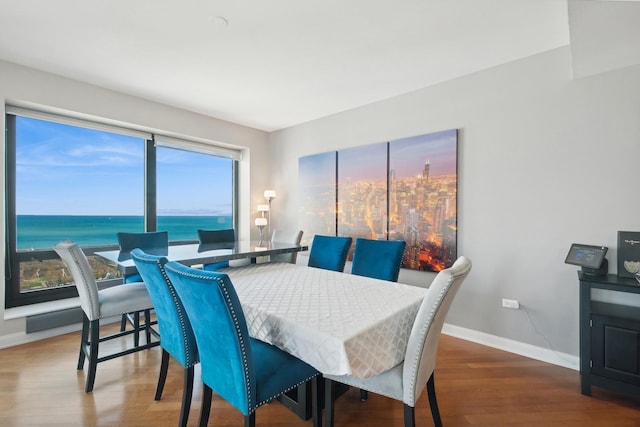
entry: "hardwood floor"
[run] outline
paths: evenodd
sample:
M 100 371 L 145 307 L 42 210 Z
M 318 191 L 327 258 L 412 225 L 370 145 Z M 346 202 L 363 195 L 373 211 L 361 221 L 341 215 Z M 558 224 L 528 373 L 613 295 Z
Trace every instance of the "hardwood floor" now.
M 0 350 L 0 426 L 177 426 L 182 390 L 182 371 L 177 363 L 171 364 L 162 401 L 153 401 L 161 350 L 156 348 L 99 364 L 93 393 L 84 394 L 85 372 L 75 370 L 79 340 L 79 332 L 16 347 Z M 640 426 L 640 399 L 624 397 L 593 388 L 593 397 L 581 396 L 578 372 L 443 335 L 440 344 L 436 374 L 436 388 L 444 425 L 448 427 L 467 426 L 587 426 Z M 359 390 L 351 389 L 336 402 L 336 427 L 370 426 L 377 427 L 402 426 L 402 403 L 371 394 L 366 402 L 359 401 Z M 311 425 L 311 421 L 304 422 L 277 401 L 257 409 L 257 426 L 283 427 Z M 242 426 L 242 418 L 237 410 L 215 395 L 209 426 Z M 418 427 L 433 426 L 425 392 L 416 410 Z M 189 425 L 197 425 L 200 405 L 201 385 L 196 381 Z

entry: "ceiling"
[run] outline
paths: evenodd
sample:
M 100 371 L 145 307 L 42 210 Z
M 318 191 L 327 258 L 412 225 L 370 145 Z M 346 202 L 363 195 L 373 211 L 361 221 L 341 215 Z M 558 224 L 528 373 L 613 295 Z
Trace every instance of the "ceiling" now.
M 267 131 L 277 130 L 391 97 L 569 44 L 567 0 L 339 0 L 102 0 L 0 0 L 0 59 L 57 74 L 99 86 Z

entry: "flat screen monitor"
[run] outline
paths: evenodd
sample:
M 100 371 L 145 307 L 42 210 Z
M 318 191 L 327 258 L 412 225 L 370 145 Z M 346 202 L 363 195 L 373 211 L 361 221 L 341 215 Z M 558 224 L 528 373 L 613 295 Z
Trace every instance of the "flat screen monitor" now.
M 565 263 L 576 265 L 586 268 L 593 269 L 598 269 L 601 267 L 606 255 L 608 248 L 603 246 L 596 246 L 580 244 L 573 243 L 565 259 Z

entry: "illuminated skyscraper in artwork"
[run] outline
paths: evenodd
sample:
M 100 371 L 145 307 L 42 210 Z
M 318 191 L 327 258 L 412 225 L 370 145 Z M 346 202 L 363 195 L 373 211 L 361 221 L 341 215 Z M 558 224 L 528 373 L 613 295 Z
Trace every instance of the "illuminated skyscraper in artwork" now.
M 424 186 L 428 185 L 429 181 L 429 176 L 430 164 L 428 159 L 425 163 L 424 168 L 422 174 L 422 182 Z

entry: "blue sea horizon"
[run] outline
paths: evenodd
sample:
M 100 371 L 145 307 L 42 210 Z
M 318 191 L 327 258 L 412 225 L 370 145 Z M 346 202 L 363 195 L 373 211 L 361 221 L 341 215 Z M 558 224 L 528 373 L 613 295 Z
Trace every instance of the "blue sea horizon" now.
M 110 215 L 98 216 L 50 215 L 17 215 L 17 250 L 51 249 L 60 241 L 69 239 L 82 246 L 117 245 L 117 232 L 143 232 L 143 216 L 124 216 Z M 158 231 L 169 231 L 169 240 L 197 240 L 197 229 L 224 229 L 233 227 L 231 215 L 227 216 L 198 216 L 176 215 L 162 216 L 158 215 Z

